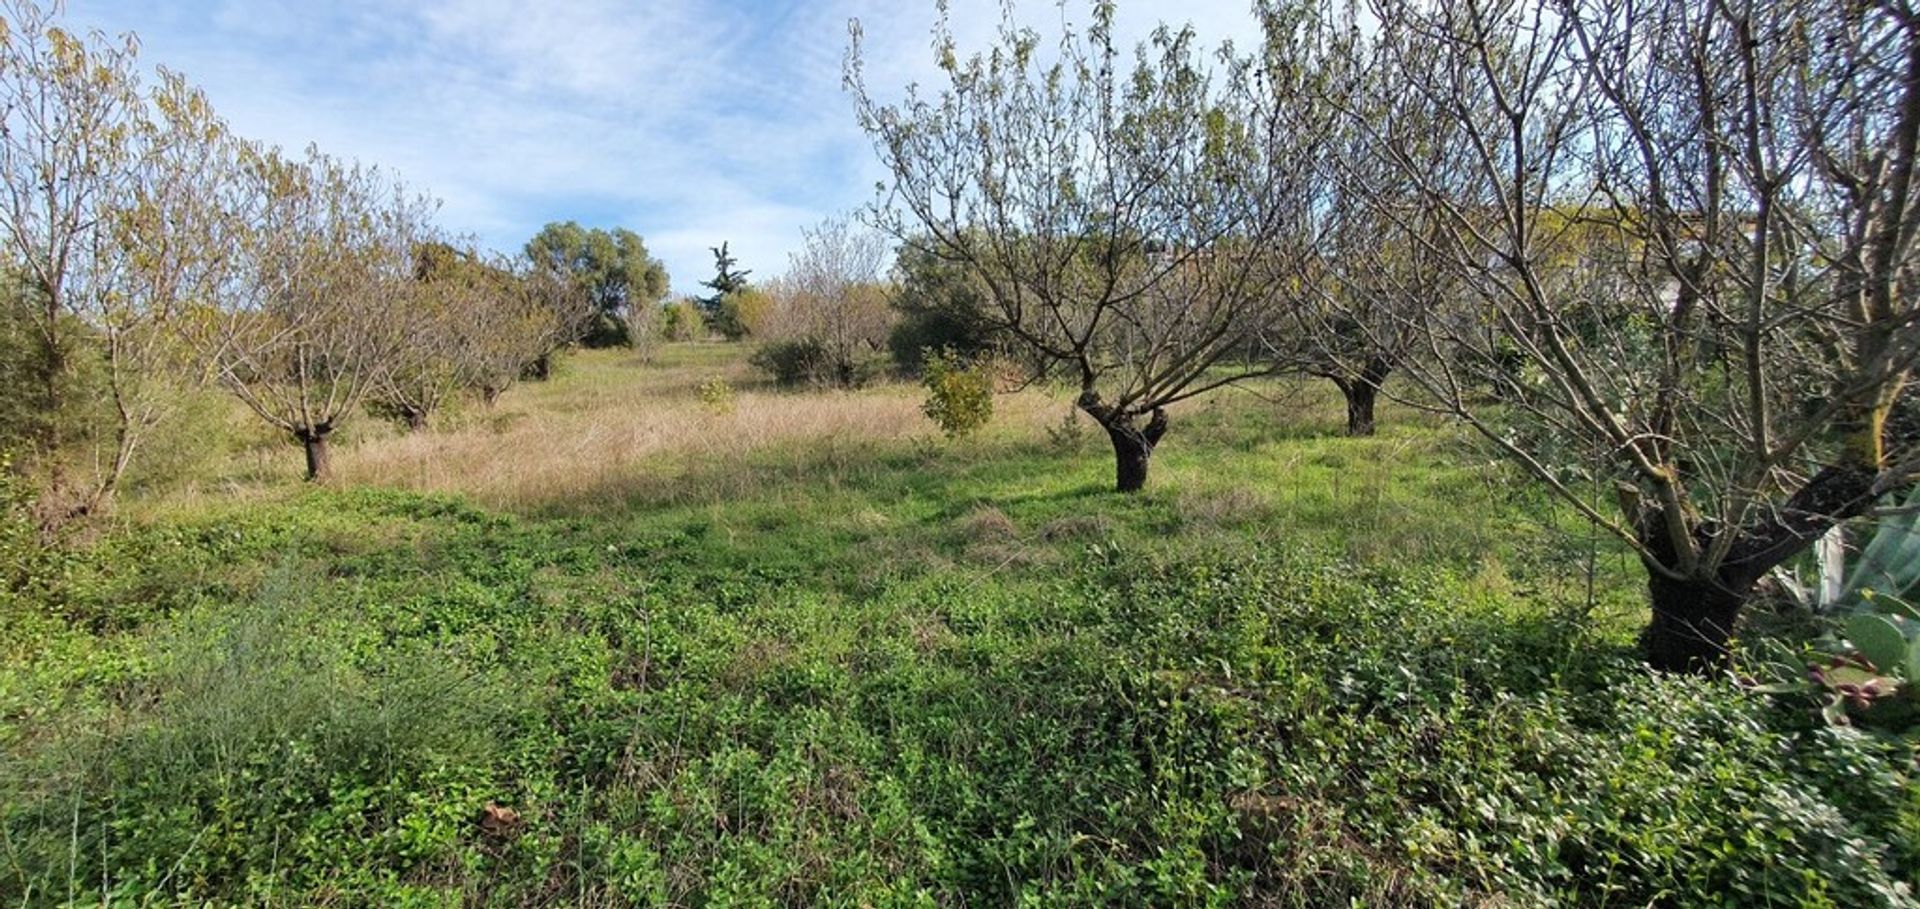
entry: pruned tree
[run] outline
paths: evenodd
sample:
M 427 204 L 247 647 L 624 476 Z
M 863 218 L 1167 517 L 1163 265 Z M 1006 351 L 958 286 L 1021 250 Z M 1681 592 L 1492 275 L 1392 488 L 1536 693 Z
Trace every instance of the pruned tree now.
M 1270 37 L 1260 64 L 1270 83 L 1288 87 L 1274 96 L 1275 113 L 1294 125 L 1287 138 L 1315 134 L 1327 152 L 1314 158 L 1306 204 L 1296 208 L 1305 255 L 1272 258 L 1298 294 L 1262 340 L 1282 368 L 1330 381 L 1342 392 L 1349 436 L 1371 436 L 1376 431 L 1376 406 L 1386 384 L 1408 358 L 1418 354 L 1419 327 L 1429 319 L 1445 317 L 1458 296 L 1457 281 L 1440 252 L 1448 240 L 1441 216 L 1403 171 L 1366 153 L 1370 143 L 1383 142 L 1430 175 L 1444 171 L 1459 150 L 1455 135 L 1388 86 L 1367 83 L 1387 76 L 1385 70 L 1367 67 L 1352 6 L 1344 21 L 1323 19 L 1337 11 L 1274 5 L 1263 8 Z
M 424 238 L 431 203 L 411 197 L 377 170 L 344 163 L 310 149 L 303 160 L 290 159 L 274 149 L 249 148 L 243 160 L 238 258 L 242 271 L 207 319 L 199 338 L 222 384 L 261 418 L 289 434 L 304 447 L 308 480 L 330 477 L 329 439 L 348 415 L 386 381 L 409 342 L 407 310 L 414 288 L 413 251 Z
M 1112 4 L 1094 4 L 1086 32 L 1067 31 L 1056 48 L 1043 48 L 1039 34 L 1005 20 L 998 48 L 962 59 L 944 19 L 936 31 L 939 61 L 950 85 L 930 99 L 910 88 L 895 105 L 876 99 L 862 72 L 857 25 L 846 77 L 864 126 L 891 178 L 872 220 L 898 240 L 969 269 L 985 289 L 993 325 L 1037 377 L 1062 374 L 1078 386 L 1077 405 L 1105 429 L 1114 447 L 1118 490 L 1142 489 L 1152 454 L 1169 427 L 1168 407 L 1272 368 L 1245 355 L 1276 298 L 1268 257 L 1290 254 L 1284 209 L 1297 202 L 1299 157 L 1272 154 L 1282 127 L 1254 105 L 1256 72 L 1234 65 L 1222 78 L 1211 71 L 1190 30 L 1159 30 L 1128 70 L 1113 36 Z
M 480 308 L 466 324 L 461 347 L 461 369 L 466 386 L 478 392 L 486 406 L 491 408 L 500 396 L 552 354 L 569 331 L 580 297 L 575 288 L 551 270 L 538 267 L 526 260 L 474 259 L 462 274 L 471 287 Z
M 522 377 L 534 381 L 545 381 L 551 377 L 555 357 L 562 351 L 579 342 L 590 331 L 597 318 L 591 295 L 579 283 L 563 272 L 537 264 L 529 259 L 522 259 L 526 266 L 522 273 L 530 299 L 540 301 L 547 309 L 546 329 L 541 336 L 541 350 L 524 368 Z
M 454 389 L 476 392 L 489 408 L 570 329 L 562 314 L 579 297 L 575 285 L 559 273 L 526 260 L 487 255 L 470 244 L 462 248 L 444 247 L 422 263 L 421 289 L 435 304 L 430 311 L 450 317 L 443 330 L 446 334 L 446 373 Z
M 1435 402 L 1463 419 L 1534 478 L 1638 553 L 1649 574 L 1652 617 L 1643 639 L 1649 662 L 1665 670 L 1717 667 L 1758 580 L 1838 524 L 1869 513 L 1885 493 L 1911 483 L 1920 464 L 1914 441 L 1889 434 L 1886 418 L 1906 391 L 1920 341 L 1913 250 L 1920 214 L 1913 192 L 1915 141 L 1920 138 L 1920 16 L 1903 2 L 1829 4 L 1792 0 L 1572 0 L 1540 5 L 1502 0 L 1445 5 L 1382 1 L 1369 8 L 1380 24 L 1372 39 L 1376 92 L 1393 92 L 1460 138 L 1463 152 L 1436 172 L 1354 104 L 1350 124 L 1368 137 L 1365 161 L 1390 167 L 1441 218 L 1421 247 L 1452 274 L 1471 306 L 1453 317 L 1421 320 L 1420 344 L 1432 353 L 1406 370 Z M 1396 217 L 1392 196 L 1366 199 L 1379 217 Z M 1613 486 L 1611 506 L 1583 490 Z M 1503 390 L 1496 403 L 1475 391 L 1490 385 Z
M 495 321 L 495 296 L 505 292 L 500 279 L 488 274 L 480 253 L 470 246 L 460 247 L 439 238 L 417 243 L 413 251 L 412 282 L 399 317 L 406 340 L 371 396 L 373 403 L 414 432 L 424 431 L 435 413 L 462 389 L 482 383 L 486 365 L 483 349 L 488 335 L 506 328 Z
M 171 397 L 160 388 L 181 371 L 178 340 L 168 322 L 182 303 L 222 283 L 227 239 L 219 234 L 220 219 L 203 217 L 220 195 L 216 184 L 230 162 L 230 141 L 202 95 L 176 74 L 164 72 L 150 90 L 140 83 L 136 41 L 73 33 L 59 25 L 60 6 L 42 7 L 28 0 L 5 0 L 0 7 L 0 225 L 5 234 L 7 267 L 22 282 L 18 299 L 30 308 L 27 350 L 29 385 L 12 392 L 35 397 L 35 416 L 21 464 L 40 480 L 37 514 L 45 532 L 94 512 L 110 499 L 141 444 L 166 414 Z

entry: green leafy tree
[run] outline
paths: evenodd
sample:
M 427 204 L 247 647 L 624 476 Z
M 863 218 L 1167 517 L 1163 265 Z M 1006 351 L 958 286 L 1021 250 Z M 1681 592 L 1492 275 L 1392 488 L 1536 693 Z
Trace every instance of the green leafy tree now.
M 182 303 L 221 287 L 230 239 L 221 233 L 225 220 L 210 211 L 224 196 L 216 184 L 233 170 L 231 140 L 201 93 L 176 74 L 162 71 L 150 86 L 141 79 L 137 40 L 73 32 L 60 23 L 60 7 L 23 0 L 0 1 L 0 240 L 9 282 L 8 314 L 18 376 L 5 393 L 29 400 L 34 413 L 16 465 L 38 489 L 34 508 L 46 532 L 94 512 L 109 502 L 141 445 L 172 409 L 171 381 L 181 373 L 181 347 L 169 324 Z
M 574 221 L 549 223 L 525 245 L 525 255 L 535 266 L 565 277 L 585 295 L 592 306 L 592 317 L 577 340 L 591 347 L 627 346 L 633 341 L 630 319 L 636 314 L 648 315 L 668 291 L 670 280 L 664 265 L 650 255 L 641 236 L 623 227 L 610 230 L 584 228 Z
M 931 354 L 937 350 L 947 350 L 966 358 L 985 353 L 995 346 L 996 338 L 987 293 L 979 281 L 963 264 L 945 260 L 917 238 L 899 246 L 894 269 L 898 284 L 891 303 L 900 316 L 887 341 L 896 366 L 908 374 L 920 374 Z

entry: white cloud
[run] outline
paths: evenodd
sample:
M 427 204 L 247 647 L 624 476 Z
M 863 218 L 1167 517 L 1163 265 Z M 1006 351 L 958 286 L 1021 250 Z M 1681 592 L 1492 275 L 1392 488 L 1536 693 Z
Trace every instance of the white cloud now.
M 329 152 L 387 166 L 444 200 L 441 221 L 501 249 L 514 249 L 549 219 L 634 228 L 669 266 L 677 291 L 692 291 L 713 271 L 709 247 L 728 240 L 743 266 L 768 279 L 782 270 L 804 227 L 869 201 L 878 169 L 840 85 L 849 18 L 863 22 L 868 80 L 876 86 L 936 81 L 931 48 L 933 4 L 884 0 L 760 3 L 738 0 L 579 0 L 561 5 L 514 0 L 340 0 L 329 4 L 294 0 L 70 0 L 69 15 L 83 24 L 142 35 L 147 60 L 179 69 L 207 88 L 217 108 L 244 134 L 291 147 L 316 142 Z M 1210 41 L 1253 34 L 1244 0 L 1192 0 L 1177 9 Z M 999 21 L 997 2 L 957 0 L 951 22 L 963 52 L 988 47 Z M 1138 1 L 1124 5 L 1119 32 L 1128 41 L 1144 36 L 1164 10 Z M 1057 27 L 1063 15 L 1052 3 L 1027 0 L 1021 17 L 1039 28 Z M 1084 24 L 1084 8 L 1075 3 L 1065 18 Z

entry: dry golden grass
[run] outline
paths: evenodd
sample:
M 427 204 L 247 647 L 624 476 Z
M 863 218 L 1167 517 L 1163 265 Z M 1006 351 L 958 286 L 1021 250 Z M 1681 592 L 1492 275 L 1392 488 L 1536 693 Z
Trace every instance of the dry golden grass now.
M 491 411 L 470 400 L 448 409 L 428 431 L 412 435 L 366 414 L 355 415 L 335 436 L 333 459 L 336 486 L 459 494 L 486 508 L 541 514 L 606 514 L 649 505 L 699 505 L 727 511 L 739 503 L 830 493 L 893 454 L 949 452 L 964 461 L 996 448 L 1033 446 L 1107 464 L 1106 438 L 1084 416 L 1076 413 L 1067 394 L 1038 388 L 995 396 L 995 417 L 979 439 L 950 444 L 920 411 L 925 391 L 915 383 L 891 382 L 853 392 L 776 388 L 746 360 L 752 348 L 739 344 L 685 343 L 662 346 L 647 361 L 629 351 L 585 351 L 566 356 L 552 381 L 514 386 Z M 222 396 L 190 433 L 212 443 L 192 467 L 174 472 L 169 483 L 131 497 L 134 512 L 148 516 L 194 512 L 210 504 L 275 500 L 301 491 L 298 446 Z M 1239 450 L 1250 444 L 1241 424 L 1250 414 L 1271 413 L 1280 436 L 1315 437 L 1338 430 L 1339 401 L 1323 383 L 1263 383 L 1257 397 L 1221 391 L 1179 408 L 1174 451 Z M 1159 483 L 1189 486 L 1180 517 L 1202 524 L 1240 523 L 1260 512 L 1254 497 L 1231 491 L 1247 478 L 1222 474 L 1211 457 L 1156 466 Z M 1064 526 L 1040 530 L 1050 537 L 1095 531 Z M 732 390 L 721 402 L 710 391 L 716 379 Z M 1062 435 L 1063 417 L 1078 429 Z
M 589 510 L 689 494 L 683 480 L 697 470 L 720 476 L 751 473 L 731 469 L 765 456 L 840 455 L 848 458 L 937 436 L 937 430 L 920 412 L 923 391 L 916 385 L 895 382 L 853 392 L 776 389 L 744 362 L 745 350 L 737 345 L 691 344 L 664 346 L 648 363 L 625 351 L 580 352 L 569 357 L 554 381 L 517 385 L 490 412 L 476 405 L 445 415 L 429 431 L 408 435 L 361 415 L 334 446 L 336 484 L 464 494 L 485 506 L 517 510 Z M 212 477 L 173 491 L 160 506 L 189 508 L 202 499 L 271 497 L 295 486 L 299 452 L 274 440 L 257 440 L 219 464 Z M 1038 440 L 1069 406 L 1034 392 L 998 397 L 994 434 Z M 703 402 L 699 388 L 717 377 L 734 388 L 731 408 Z
M 776 446 L 836 439 L 892 439 L 913 431 L 918 415 L 910 398 L 881 394 L 794 397 L 742 392 L 733 414 L 710 414 L 697 400 L 609 401 L 603 409 L 546 412 L 511 421 L 374 441 L 342 456 L 338 468 L 340 483 L 466 493 L 485 504 L 523 507 L 557 499 L 572 500 L 630 484 L 640 475 L 680 469 L 691 459 L 733 459 Z

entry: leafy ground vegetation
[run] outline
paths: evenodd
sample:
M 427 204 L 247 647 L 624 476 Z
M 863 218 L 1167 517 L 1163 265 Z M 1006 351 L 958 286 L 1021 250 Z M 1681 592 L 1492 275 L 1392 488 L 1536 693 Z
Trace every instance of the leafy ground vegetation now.
M 176 483 L 139 488 L 116 525 L 85 546 L 44 551 L 21 513 L 0 526 L 0 894 L 7 905 L 658 905 L 1911 906 L 1920 829 L 1912 747 L 1881 734 L 1825 724 L 1811 696 L 1648 673 L 1632 647 L 1645 608 L 1638 564 L 1491 466 L 1443 424 L 1391 409 L 1375 438 L 1347 439 L 1339 397 L 1279 383 L 1190 403 L 1146 493 L 1114 494 L 1101 434 L 1074 419 L 1069 396 L 1031 391 L 1002 400 L 993 426 L 962 443 L 940 442 L 908 384 L 801 396 L 755 386 L 735 347 L 674 344 L 643 366 L 631 354 L 587 353 L 495 409 L 452 414 L 432 432 L 342 438 L 332 487 L 295 489 L 285 478 L 286 443 L 232 432 L 232 448 L 177 462 Z

